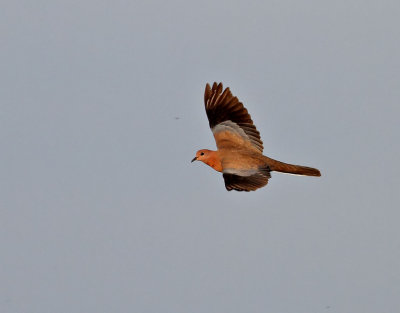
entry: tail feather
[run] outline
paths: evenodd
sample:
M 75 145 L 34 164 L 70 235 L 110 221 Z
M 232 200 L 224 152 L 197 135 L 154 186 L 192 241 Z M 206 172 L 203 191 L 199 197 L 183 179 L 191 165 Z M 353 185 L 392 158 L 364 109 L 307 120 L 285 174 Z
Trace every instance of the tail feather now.
M 322 175 L 318 169 L 304 166 L 289 164 L 282 162 L 266 157 L 266 161 L 271 171 L 275 171 L 285 173 L 293 174 L 298 175 L 312 176 L 316 176 L 318 177 Z

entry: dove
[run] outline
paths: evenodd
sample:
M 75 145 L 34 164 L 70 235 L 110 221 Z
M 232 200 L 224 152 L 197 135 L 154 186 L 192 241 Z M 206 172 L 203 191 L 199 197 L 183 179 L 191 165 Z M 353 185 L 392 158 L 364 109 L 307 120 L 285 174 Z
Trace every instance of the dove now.
M 216 151 L 205 149 L 198 150 L 192 161 L 200 161 L 211 167 L 215 170 L 222 173 L 226 189 L 229 191 L 233 190 L 240 191 L 254 191 L 267 185 L 273 171 L 298 175 L 321 177 L 320 171 L 315 168 L 304 166 L 290 164 L 275 160 L 263 155 L 263 143 L 261 139 L 260 134 L 253 122 L 250 115 L 247 110 L 237 97 L 233 96 L 229 88 L 223 89 L 223 84 L 214 82 L 212 88 L 207 82 L 204 95 L 205 109 L 209 122 L 217 147 Z

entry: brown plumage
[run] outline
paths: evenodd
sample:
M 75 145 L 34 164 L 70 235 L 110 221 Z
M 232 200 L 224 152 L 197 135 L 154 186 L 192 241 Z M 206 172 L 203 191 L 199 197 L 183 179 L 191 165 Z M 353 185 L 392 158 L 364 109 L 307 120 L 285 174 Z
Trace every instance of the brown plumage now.
M 197 151 L 196 156 L 192 161 L 198 160 L 203 162 L 213 168 L 218 172 L 222 172 L 225 184 L 227 190 L 248 191 L 253 191 L 266 185 L 271 176 L 269 172 L 274 171 L 299 175 L 314 176 L 321 176 L 319 170 L 314 168 L 284 163 L 270 158 L 262 154 L 263 150 L 263 142 L 261 141 L 260 134 L 256 128 L 247 110 L 239 100 L 231 94 L 229 87 L 223 90 L 223 83 L 213 83 L 212 89 L 208 83 L 206 86 L 204 98 L 206 111 L 210 127 L 213 133 L 217 147 L 217 151 L 213 151 L 205 149 Z

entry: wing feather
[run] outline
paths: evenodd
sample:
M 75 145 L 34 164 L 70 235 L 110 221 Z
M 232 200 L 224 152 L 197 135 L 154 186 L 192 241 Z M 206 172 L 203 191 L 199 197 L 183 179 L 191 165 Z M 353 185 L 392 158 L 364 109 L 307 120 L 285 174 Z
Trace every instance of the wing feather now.
M 223 177 L 225 182 L 225 186 L 228 191 L 234 190 L 241 191 L 253 191 L 264 186 L 268 184 L 268 180 L 271 176 L 269 167 L 261 167 L 254 171 L 250 171 L 247 174 L 246 171 L 237 171 L 237 172 L 230 170 L 224 170 Z
M 223 89 L 222 83 L 217 84 L 215 81 L 212 87 L 208 84 L 206 85 L 204 97 L 206 111 L 210 127 L 213 131 L 217 146 L 219 146 L 217 133 L 221 131 L 229 131 L 233 132 L 235 136 L 242 136 L 242 143 L 246 141 L 251 144 L 251 146 L 261 153 L 263 150 L 263 143 L 260 137 L 260 134 L 253 123 L 250 115 L 238 98 L 233 96 L 229 88 Z M 231 125 L 227 128 L 218 127 L 220 124 L 224 126 Z M 241 140 L 235 140 L 238 142 Z

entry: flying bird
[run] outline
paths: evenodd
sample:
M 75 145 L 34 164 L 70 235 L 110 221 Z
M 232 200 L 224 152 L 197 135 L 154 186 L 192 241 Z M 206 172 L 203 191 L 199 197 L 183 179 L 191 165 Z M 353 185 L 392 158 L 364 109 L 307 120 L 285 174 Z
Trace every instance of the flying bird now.
M 217 84 L 215 81 L 212 87 L 208 84 L 206 85 L 204 98 L 206 113 L 209 121 L 209 125 L 213 133 L 218 151 L 214 151 L 206 149 L 198 150 L 192 161 L 201 161 L 211 167 L 215 170 L 222 173 L 227 190 L 248 191 L 253 191 L 266 185 L 273 171 L 298 175 L 313 176 L 321 176 L 320 171 L 314 168 L 304 166 L 288 164 L 275 160 L 263 155 L 263 143 L 250 115 L 238 98 L 233 96 L 229 88 L 223 89 L 222 83 Z

